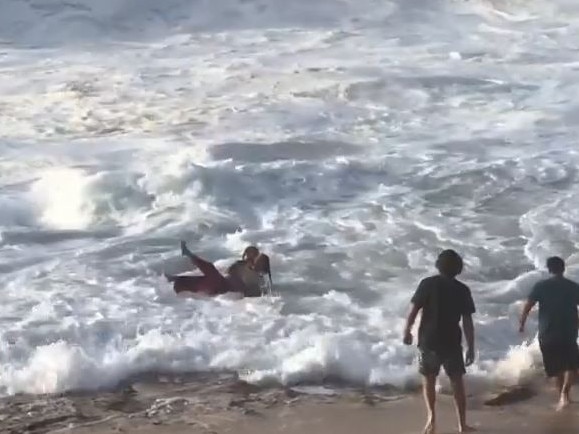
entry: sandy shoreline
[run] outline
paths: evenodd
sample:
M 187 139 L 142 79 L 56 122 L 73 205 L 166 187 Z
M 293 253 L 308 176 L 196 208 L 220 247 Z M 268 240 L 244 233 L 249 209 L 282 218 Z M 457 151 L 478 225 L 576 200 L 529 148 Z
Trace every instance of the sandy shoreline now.
M 236 434 L 265 433 L 304 434 L 389 433 L 393 434 L 420 433 L 423 424 L 424 412 L 420 394 L 400 394 L 389 388 L 363 389 L 343 387 L 320 386 L 285 388 L 261 388 L 238 381 L 233 375 L 224 374 L 215 376 L 163 376 L 138 380 L 115 391 L 38 396 L 17 395 L 0 400 L 0 433 L 51 433 L 66 432 L 82 434 L 97 433 L 170 433 Z M 568 434 L 579 431 L 578 406 L 560 414 L 554 413 L 552 392 L 543 382 L 532 387 L 512 390 L 507 393 L 470 396 L 469 401 L 469 422 L 480 432 L 489 433 Z M 449 395 L 439 394 L 439 433 L 443 434 L 456 432 L 452 399 Z

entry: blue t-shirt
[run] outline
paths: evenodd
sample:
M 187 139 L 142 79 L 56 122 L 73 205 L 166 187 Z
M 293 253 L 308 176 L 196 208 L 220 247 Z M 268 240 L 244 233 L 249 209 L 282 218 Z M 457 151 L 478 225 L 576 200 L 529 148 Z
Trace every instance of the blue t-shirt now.
M 538 282 L 533 288 L 529 296 L 530 300 L 539 304 L 539 341 L 552 343 L 553 342 L 559 343 L 576 342 L 578 335 L 578 326 L 579 326 L 577 305 L 579 304 L 579 285 L 572 281 L 563 277 L 554 277 Z

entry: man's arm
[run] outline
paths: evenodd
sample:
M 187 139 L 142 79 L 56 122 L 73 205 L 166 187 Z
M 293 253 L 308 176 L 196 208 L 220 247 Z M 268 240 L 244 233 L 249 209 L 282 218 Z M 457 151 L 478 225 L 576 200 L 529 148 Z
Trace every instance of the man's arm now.
M 267 274 L 269 278 L 271 286 L 272 285 L 273 285 L 270 265 L 270 261 L 268 256 L 264 254 L 260 254 L 254 266 L 254 269 L 259 272 L 263 272 Z
M 543 287 L 540 281 L 539 283 L 535 284 L 532 289 L 523 308 L 520 319 L 519 326 L 519 332 L 523 334 L 525 330 L 525 326 L 528 316 L 535 305 L 539 301 L 542 296 Z
M 411 345 L 413 340 L 412 331 L 412 327 L 413 327 L 419 312 L 422 309 L 426 302 L 427 296 L 427 285 L 423 279 L 418 286 L 411 300 L 411 308 L 409 313 L 408 313 L 405 327 L 403 337 L 403 342 L 407 345 Z
M 408 314 L 404 331 L 403 340 L 404 344 L 411 345 L 413 340 L 412 334 L 411 332 L 418 314 L 421 308 L 416 304 L 412 302 L 410 311 Z
M 470 287 L 466 286 L 465 287 L 462 310 L 461 311 L 463 333 L 467 344 L 467 348 L 465 360 L 465 365 L 469 366 L 474 362 L 475 356 L 475 346 L 474 325 L 472 317 L 476 310 Z
M 471 313 L 462 315 L 462 326 L 467 346 L 466 358 L 465 362 L 466 366 L 471 365 L 474 361 L 475 348 L 474 325 Z
M 269 277 L 270 283 L 270 285 L 274 286 L 273 285 L 271 270 L 269 257 L 267 255 L 263 255 L 265 256 L 265 267 Z
M 263 255 L 263 271 L 265 271 L 269 277 L 269 283 L 273 284 L 272 280 L 271 279 L 271 268 L 269 264 L 269 256 L 265 255 Z
M 525 327 L 526 322 L 529 314 L 536 303 L 533 299 L 529 298 L 525 304 L 523 308 L 520 320 L 519 329 L 519 333 L 524 333 Z

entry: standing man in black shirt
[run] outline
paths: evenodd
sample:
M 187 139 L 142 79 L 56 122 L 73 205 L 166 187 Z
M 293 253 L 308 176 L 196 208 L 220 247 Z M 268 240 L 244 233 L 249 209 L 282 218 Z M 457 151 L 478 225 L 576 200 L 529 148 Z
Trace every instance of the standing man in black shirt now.
M 422 316 L 418 334 L 418 346 L 420 353 L 420 372 L 423 377 L 423 390 L 427 411 L 427 422 L 424 430 L 425 434 L 434 434 L 436 421 L 435 403 L 436 397 L 436 381 L 442 365 L 452 384 L 460 433 L 473 431 L 466 423 L 466 398 L 463 377 L 466 372 L 465 368 L 474 362 L 474 329 L 472 317 L 475 308 L 470 289 L 456 278 L 463 270 L 463 259 L 453 250 L 445 250 L 439 256 L 435 264 L 440 274 L 425 279 L 421 281 L 411 301 L 412 307 L 408 316 L 403 340 L 406 345 L 411 345 L 413 340 L 411 331 L 418 314 L 422 310 Z M 467 345 L 466 362 L 463 358 L 462 335 L 459 325 L 461 321 Z

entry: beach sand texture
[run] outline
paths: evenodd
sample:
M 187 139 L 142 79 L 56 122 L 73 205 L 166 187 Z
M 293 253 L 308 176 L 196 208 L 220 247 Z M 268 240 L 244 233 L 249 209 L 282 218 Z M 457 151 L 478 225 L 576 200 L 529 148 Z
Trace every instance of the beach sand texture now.
M 197 376 L 157 376 L 132 381 L 113 391 L 37 396 L 18 395 L 0 400 L 0 433 L 52 433 L 67 432 L 80 434 L 99 433 L 164 433 L 243 434 L 266 433 L 301 434 L 313 433 L 326 434 L 403 434 L 420 433 L 424 422 L 424 409 L 421 397 L 418 393 L 398 394 L 396 390 L 387 388 L 365 390 L 343 386 L 315 386 L 288 388 L 261 388 L 239 381 L 234 375 Z M 554 391 L 541 380 L 532 385 L 469 397 L 469 423 L 482 433 L 570 434 L 579 431 L 579 407 L 572 406 L 561 414 L 554 411 Z M 457 432 L 451 396 L 441 392 L 438 398 L 438 433 L 443 434 Z

